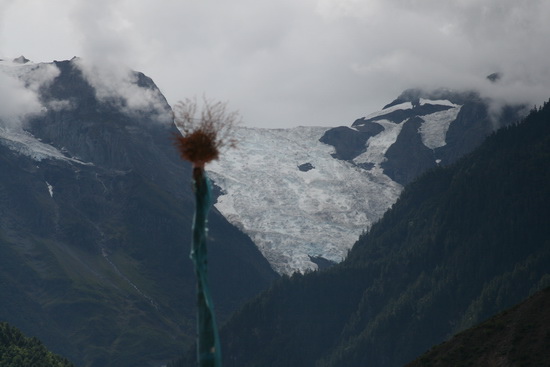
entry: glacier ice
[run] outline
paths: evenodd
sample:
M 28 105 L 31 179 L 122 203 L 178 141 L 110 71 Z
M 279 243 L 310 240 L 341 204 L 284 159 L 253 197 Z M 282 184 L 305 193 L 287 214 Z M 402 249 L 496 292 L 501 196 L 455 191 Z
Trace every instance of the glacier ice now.
M 300 127 L 289 129 L 238 128 L 236 134 L 239 145 L 238 149 L 228 151 L 219 159 L 206 167 L 209 174 L 222 193 L 215 206 L 230 222 L 249 235 L 277 272 L 284 274 L 314 270 L 317 266 L 310 257 L 321 257 L 336 262 L 341 261 L 362 232 L 368 230 L 398 198 L 403 187 L 385 175 L 381 165 L 386 159 L 385 155 L 389 147 L 394 144 L 407 120 L 397 123 L 384 119 L 384 115 L 399 110 L 412 109 L 412 103 L 405 102 L 371 114 L 367 118 L 377 117 L 376 123 L 385 128 L 366 142 L 365 152 L 351 161 L 335 159 L 331 154 L 335 152 L 333 147 L 320 142 L 320 137 L 330 128 L 324 127 Z M 449 106 L 448 109 L 421 116 L 423 122 L 419 129 L 424 146 L 433 149 L 446 145 L 445 138 L 450 124 L 456 119 L 461 107 L 446 100 L 421 99 L 420 104 Z M 369 167 L 368 171 L 359 167 Z
M 207 170 L 210 176 L 223 191 L 215 206 L 228 220 L 249 235 L 277 272 L 282 273 L 304 272 L 318 268 L 308 256 L 319 256 L 337 262 L 341 261 L 360 235 L 394 203 L 403 188 L 378 170 L 365 171 L 350 162 L 334 159 L 330 154 L 335 152 L 333 147 L 320 142 L 319 139 L 328 128 L 324 127 L 299 127 L 290 129 L 239 128 L 236 132 L 238 148 L 225 152 L 219 160 L 208 165 Z M 309 163 L 313 168 L 307 171 L 300 170 L 300 166 Z

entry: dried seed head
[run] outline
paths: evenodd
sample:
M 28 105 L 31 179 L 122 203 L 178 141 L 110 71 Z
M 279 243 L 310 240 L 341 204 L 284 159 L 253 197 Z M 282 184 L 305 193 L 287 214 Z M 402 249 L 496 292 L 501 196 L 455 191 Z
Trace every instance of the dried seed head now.
M 236 124 L 240 122 L 240 115 L 236 112 L 227 112 L 226 104 L 221 102 L 212 103 L 204 98 L 204 105 L 199 118 L 196 117 L 197 109 L 197 104 L 196 99 L 187 99 L 184 101 L 177 103 L 174 109 L 174 120 L 176 125 L 183 134 L 175 138 L 175 143 L 179 151 L 182 158 L 191 162 L 197 166 L 201 166 L 219 157 L 220 149 L 224 147 L 235 147 L 236 141 L 231 136 L 233 130 Z
M 182 159 L 195 163 L 199 165 L 209 162 L 218 158 L 219 152 L 216 146 L 215 139 L 216 137 L 201 130 L 197 130 L 185 136 L 177 136 L 175 143 L 180 153 Z

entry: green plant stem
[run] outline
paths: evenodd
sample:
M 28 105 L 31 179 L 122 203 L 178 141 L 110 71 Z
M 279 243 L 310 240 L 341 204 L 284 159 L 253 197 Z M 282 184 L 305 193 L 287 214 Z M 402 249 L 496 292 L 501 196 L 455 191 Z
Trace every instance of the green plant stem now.
M 197 278 L 198 333 L 198 342 L 197 347 L 199 367 L 221 367 L 221 353 L 218 333 L 213 308 L 213 304 L 208 285 L 207 276 L 207 262 L 206 231 L 207 215 L 211 205 L 211 196 L 210 183 L 202 167 L 195 167 L 193 171 L 194 190 L 196 203 L 195 214 L 193 225 L 193 241 L 190 257 L 194 264 Z

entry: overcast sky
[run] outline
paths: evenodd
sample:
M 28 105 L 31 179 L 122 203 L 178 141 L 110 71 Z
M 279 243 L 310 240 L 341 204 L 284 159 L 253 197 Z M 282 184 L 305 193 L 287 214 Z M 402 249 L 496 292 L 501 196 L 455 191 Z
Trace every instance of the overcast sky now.
M 356 119 L 378 110 L 398 96 L 402 90 L 412 87 L 478 88 L 484 94 L 501 100 L 540 104 L 550 97 L 550 1 L 542 0 L 168 0 L 0 0 L 0 58 L 11 58 L 23 55 L 35 62 L 48 62 L 67 59 L 77 56 L 106 65 L 122 64 L 151 76 L 171 104 L 188 97 L 205 95 L 216 100 L 228 101 L 231 109 L 239 110 L 247 126 L 284 127 L 303 125 L 348 126 Z M 491 85 L 484 77 L 497 70 L 505 75 L 499 85 Z

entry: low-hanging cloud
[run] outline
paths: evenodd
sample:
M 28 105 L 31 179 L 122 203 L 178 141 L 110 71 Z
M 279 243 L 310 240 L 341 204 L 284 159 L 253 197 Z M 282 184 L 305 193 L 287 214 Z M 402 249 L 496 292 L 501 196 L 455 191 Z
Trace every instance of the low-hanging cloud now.
M 344 5 L 331 1 L 325 1 L 325 16 L 353 19 L 365 25 L 361 36 L 370 37 L 367 30 L 374 32 L 377 27 L 380 42 L 369 42 L 373 55 L 366 53 L 363 59 L 353 65 L 357 73 L 375 84 L 382 84 L 390 80 L 399 80 L 399 84 L 407 84 L 411 87 L 444 87 L 460 89 L 476 89 L 484 96 L 510 103 L 541 103 L 550 97 L 550 65 L 547 61 L 550 51 L 546 46 L 550 25 L 546 18 L 550 11 L 550 3 L 543 0 L 515 1 L 505 0 L 454 0 L 450 1 L 376 0 L 361 2 L 343 0 Z M 489 82 L 485 77 L 494 72 L 502 73 L 501 81 L 495 84 Z
M 124 74 L 120 65 L 127 65 L 152 77 L 170 102 L 205 93 L 214 99 L 227 100 L 240 111 L 247 125 L 272 127 L 347 124 L 382 107 L 407 88 L 420 87 L 431 88 L 476 89 L 486 96 L 508 102 L 540 104 L 550 96 L 550 70 L 547 61 L 550 51 L 546 46 L 550 25 L 545 18 L 550 12 L 550 2 L 543 0 L 284 0 L 273 2 L 246 0 L 159 1 L 147 0 L 48 1 L 49 11 L 57 17 L 33 15 L 31 6 L 44 8 L 40 0 L 11 1 L 12 14 L 22 14 L 38 27 L 50 30 L 47 37 L 55 37 L 56 43 L 41 41 L 49 46 L 45 52 L 71 56 L 77 55 L 92 63 L 104 65 L 116 76 Z M 16 56 L 41 47 L 29 43 L 47 36 L 36 32 L 26 40 L 18 37 L 29 28 L 16 22 L 13 17 L 5 17 L 4 39 L 21 41 L 8 43 Z M 489 83 L 484 77 L 494 72 L 503 73 L 499 83 Z
M 6 129 L 13 130 L 18 130 L 22 128 L 28 118 L 38 115 L 44 112 L 50 106 L 44 106 L 40 99 L 39 90 L 42 86 L 52 82 L 59 73 L 59 71 L 54 65 L 48 64 L 18 65 L 3 61 L 0 65 L 0 126 Z
M 9 129 L 18 129 L 27 117 L 41 112 L 42 106 L 37 96 L 33 91 L 26 88 L 23 82 L 15 78 L 0 72 L 0 126 Z
M 173 15 L 186 25 L 185 32 L 169 32 L 168 27 L 174 24 L 169 21 L 161 28 L 177 47 L 159 50 L 179 67 L 179 91 L 184 95 L 213 90 L 221 99 L 229 99 L 237 106 L 244 106 L 244 121 L 254 125 L 281 126 L 305 124 L 345 124 L 384 106 L 405 89 L 414 87 L 429 88 L 473 89 L 502 103 L 540 104 L 550 97 L 550 73 L 547 61 L 550 51 L 546 46 L 550 25 L 543 15 L 550 14 L 550 3 L 543 0 L 518 1 L 486 0 L 417 1 L 413 0 L 353 0 L 283 1 L 272 3 L 263 11 L 260 6 L 242 0 L 230 5 L 209 1 L 173 8 Z M 498 71 L 503 75 L 498 84 L 490 83 L 485 76 Z
M 110 103 L 114 103 L 120 111 L 130 116 L 136 116 L 143 113 L 153 114 L 153 121 L 167 124 L 172 122 L 172 114 L 159 90 L 146 87 L 142 87 L 138 85 L 138 75 L 132 70 L 120 63 L 111 64 L 107 62 L 95 62 L 84 59 L 75 59 L 74 61 L 79 68 L 90 85 L 94 88 L 96 97 L 100 100 Z
M 129 68 L 133 59 L 138 58 L 140 53 L 137 49 L 139 44 L 137 33 L 132 23 L 123 11 L 125 2 L 118 0 L 100 0 L 92 2 L 78 2 L 72 12 L 72 18 L 82 43 L 81 58 L 74 60 L 84 76 L 95 89 L 97 98 L 117 103 L 120 110 L 129 115 L 135 115 L 146 111 L 155 115 L 155 121 L 166 123 L 171 122 L 171 114 L 166 108 L 166 102 L 160 91 L 138 86 L 137 74 Z

